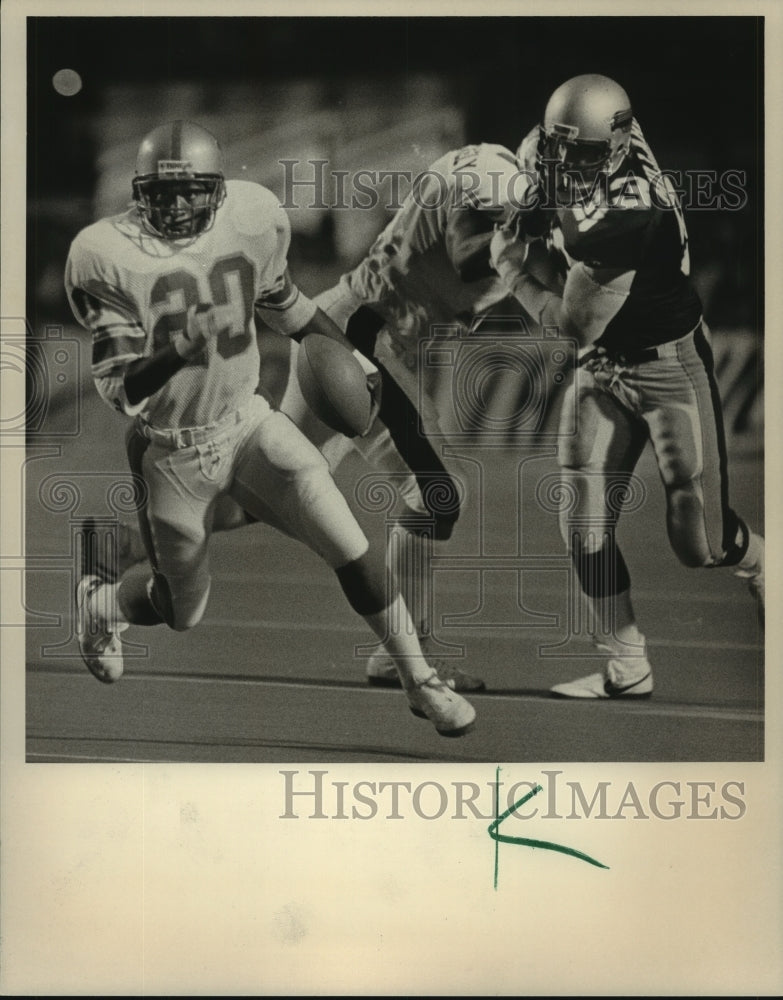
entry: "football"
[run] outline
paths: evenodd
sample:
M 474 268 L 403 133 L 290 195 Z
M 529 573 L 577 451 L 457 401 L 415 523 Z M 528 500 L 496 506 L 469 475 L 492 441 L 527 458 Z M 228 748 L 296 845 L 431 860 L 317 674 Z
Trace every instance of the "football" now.
M 353 353 L 338 342 L 324 335 L 312 333 L 304 337 L 300 344 L 297 359 L 297 375 L 302 395 L 310 408 L 317 417 L 331 428 L 349 437 L 359 436 L 367 430 L 371 415 L 373 401 L 367 383 L 367 376 Z

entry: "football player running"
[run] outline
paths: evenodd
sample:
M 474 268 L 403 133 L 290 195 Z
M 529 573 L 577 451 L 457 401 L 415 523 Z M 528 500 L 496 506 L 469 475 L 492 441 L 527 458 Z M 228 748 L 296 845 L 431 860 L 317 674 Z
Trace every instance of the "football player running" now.
M 355 444 L 374 468 L 391 476 L 403 500 L 403 512 L 389 536 L 389 551 L 405 598 L 426 646 L 430 630 L 429 588 L 422 585 L 421 566 L 427 567 L 431 542 L 450 538 L 459 515 L 462 498 L 459 481 L 447 470 L 425 432 L 439 433 L 438 413 L 426 394 L 426 375 L 419 370 L 419 341 L 431 338 L 434 325 L 452 328 L 455 337 L 465 335 L 486 311 L 510 295 L 490 265 L 489 246 L 495 226 L 507 219 L 514 205 L 523 202 L 525 181 L 513 153 L 498 144 L 469 145 L 446 153 L 422 173 L 401 206 L 357 266 L 314 300 L 345 333 L 349 341 L 378 365 L 383 385 L 379 418 L 369 436 L 352 442 L 322 424 L 308 409 L 297 383 L 294 363 L 281 407 L 325 454 L 334 470 Z M 440 677 L 458 691 L 483 690 L 484 681 L 459 669 L 449 659 L 434 660 Z M 366 671 L 371 684 L 397 683 L 397 673 L 388 651 L 381 648 L 368 660 Z
M 536 174 L 539 189 L 534 208 L 521 213 L 514 227 L 499 228 L 492 241 L 492 261 L 507 286 L 534 316 L 542 311 L 578 344 L 577 374 L 564 399 L 558 457 L 569 508 L 561 513 L 561 526 L 590 615 L 597 649 L 606 659 L 603 671 L 551 688 L 556 696 L 589 699 L 649 697 L 654 687 L 644 636 L 634 616 L 628 569 L 614 537 L 624 491 L 647 441 L 651 442 L 665 490 L 668 537 L 676 555 L 686 567 L 733 567 L 757 600 L 762 622 L 764 606 L 764 541 L 730 508 L 728 491 L 725 438 L 711 351 L 699 299 L 690 281 L 687 237 L 681 205 L 661 172 L 633 114 L 627 93 L 613 79 L 585 74 L 566 81 L 551 95 L 542 120 L 520 146 L 521 167 Z M 526 246 L 542 235 L 562 254 L 567 272 L 561 295 L 548 290 L 519 267 Z
M 256 392 L 260 370 L 253 309 L 277 332 L 298 339 L 315 332 L 345 343 L 342 332 L 293 282 L 286 268 L 291 226 L 273 193 L 256 183 L 224 179 L 221 150 L 213 135 L 193 122 L 175 121 L 152 130 L 140 144 L 132 188 L 134 204 L 126 213 L 101 220 L 78 233 L 67 259 L 65 283 L 75 317 L 92 333 L 92 373 L 99 395 L 113 408 L 133 418 L 125 438 L 130 468 L 144 485 L 138 520 L 152 571 L 151 576 L 125 572 L 116 583 L 103 579 L 94 530 L 85 525 L 80 578 L 76 587 L 77 631 L 82 656 L 93 676 L 109 684 L 123 672 L 121 634 L 131 625 L 165 624 L 177 631 L 193 628 L 203 617 L 210 590 L 208 547 L 216 508 L 227 497 L 250 515 L 305 543 L 330 565 L 350 604 L 389 648 L 412 711 L 431 720 L 441 735 L 458 736 L 472 728 L 476 710 L 440 680 L 424 657 L 401 595 L 387 593 L 384 547 L 371 547 L 332 479 L 326 460 L 293 423 Z M 374 366 L 356 352 L 368 375 L 368 392 L 376 379 Z

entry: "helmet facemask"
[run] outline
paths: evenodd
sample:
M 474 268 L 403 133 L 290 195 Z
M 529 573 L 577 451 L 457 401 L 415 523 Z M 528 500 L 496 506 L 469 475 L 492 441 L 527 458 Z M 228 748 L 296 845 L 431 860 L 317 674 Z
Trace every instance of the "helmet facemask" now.
M 145 228 L 152 234 L 169 241 L 193 238 L 207 231 L 213 225 L 216 213 L 225 198 L 225 184 L 222 174 L 190 173 L 177 173 L 163 174 L 159 173 L 136 176 L 133 181 L 133 197 Z
M 537 161 L 538 171 L 544 171 L 554 166 L 556 173 L 556 187 L 559 197 L 566 193 L 577 203 L 587 200 L 595 189 L 596 180 L 602 176 L 610 176 L 620 167 L 630 148 L 630 130 L 633 116 L 631 109 L 616 113 L 608 124 L 606 138 L 579 138 L 580 130 L 577 126 L 556 122 L 545 122 L 540 128 Z

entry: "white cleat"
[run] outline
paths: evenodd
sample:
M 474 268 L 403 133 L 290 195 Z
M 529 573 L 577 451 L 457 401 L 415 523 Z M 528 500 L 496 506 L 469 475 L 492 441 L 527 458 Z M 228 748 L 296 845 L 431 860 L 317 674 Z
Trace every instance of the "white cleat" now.
M 459 669 L 453 661 L 443 658 L 428 658 L 440 680 L 452 690 L 460 692 L 479 692 L 485 689 L 485 682 L 480 678 L 469 674 Z M 375 686 L 397 687 L 401 685 L 395 662 L 382 646 L 369 658 L 366 668 L 366 675 L 368 683 Z M 426 654 L 428 639 L 421 640 L 422 651 Z
M 76 632 L 82 657 L 90 672 L 100 681 L 107 684 L 116 682 L 122 675 L 124 669 L 120 633 L 129 627 L 126 623 L 116 623 L 111 627 L 103 615 L 96 610 L 93 598 L 100 587 L 105 586 L 98 576 L 85 575 L 81 578 L 76 589 Z
M 556 685 L 549 690 L 554 697 L 577 699 L 649 698 L 653 690 L 652 670 L 646 658 L 635 658 L 609 659 L 605 672 L 592 674 L 576 680 Z
M 425 680 L 406 690 L 410 710 L 416 717 L 429 719 L 435 726 L 436 731 L 441 735 L 447 737 L 458 737 L 466 734 L 474 727 L 476 712 L 472 705 L 444 683 L 433 669 L 432 674 Z
M 762 547 L 760 559 L 754 568 L 750 570 L 736 570 L 735 575 L 747 581 L 748 590 L 757 602 L 757 610 L 759 622 L 763 627 L 765 623 L 765 565 L 764 552 Z

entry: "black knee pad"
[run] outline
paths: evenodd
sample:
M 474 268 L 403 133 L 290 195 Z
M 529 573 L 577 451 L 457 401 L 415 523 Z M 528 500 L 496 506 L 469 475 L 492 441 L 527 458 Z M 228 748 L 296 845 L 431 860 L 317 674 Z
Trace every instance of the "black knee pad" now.
M 383 551 L 371 546 L 364 555 L 346 565 L 335 570 L 342 589 L 352 608 L 362 616 L 377 614 L 389 607 L 397 593 L 397 587 L 393 575 L 386 565 L 385 555 Z
M 613 537 L 596 553 L 586 552 L 579 544 L 577 536 L 572 536 L 571 557 L 575 567 L 582 591 L 589 597 L 596 598 L 610 597 L 628 590 L 630 586 L 630 578 L 626 563 Z
M 450 538 L 460 514 L 461 506 L 461 499 L 459 490 L 453 477 L 445 470 L 429 475 L 421 475 L 417 477 L 425 506 L 435 520 L 435 538 L 440 541 Z
M 138 566 L 132 568 L 125 573 L 120 583 L 118 591 L 118 603 L 123 613 L 134 625 L 151 626 L 163 623 L 164 619 L 150 596 L 149 589 L 149 566 Z

